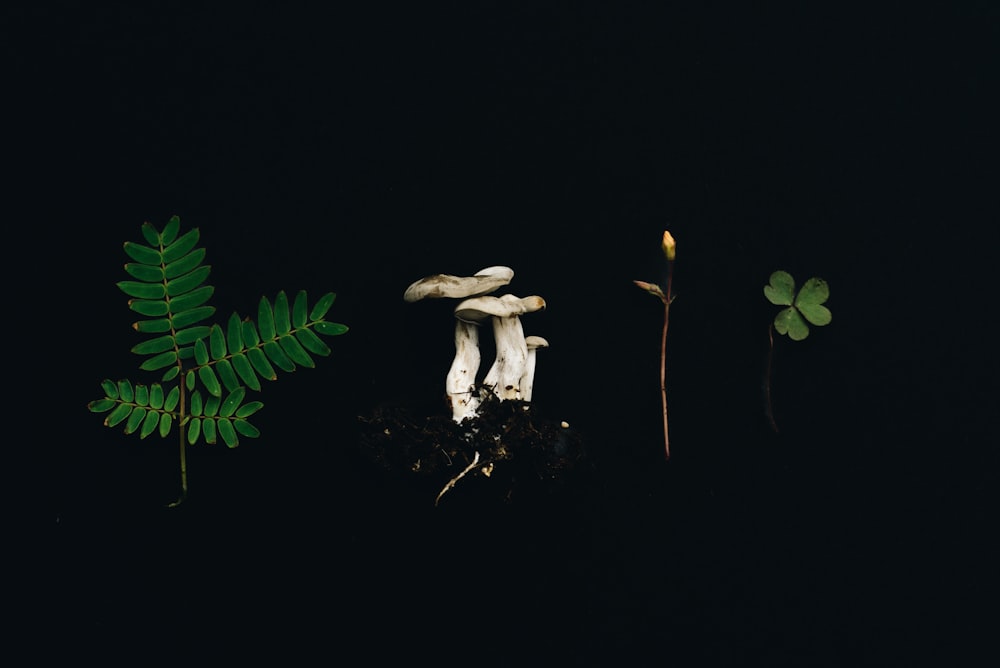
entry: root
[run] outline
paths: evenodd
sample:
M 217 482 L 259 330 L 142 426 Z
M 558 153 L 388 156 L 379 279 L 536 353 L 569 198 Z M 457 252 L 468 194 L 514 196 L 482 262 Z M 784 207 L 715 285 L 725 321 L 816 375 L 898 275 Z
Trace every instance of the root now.
M 472 462 L 462 471 L 445 485 L 439 493 L 435 501 L 435 507 L 437 506 L 442 496 L 456 485 L 458 481 L 466 475 L 470 471 L 476 467 L 479 461 L 479 454 L 477 450 L 474 455 Z

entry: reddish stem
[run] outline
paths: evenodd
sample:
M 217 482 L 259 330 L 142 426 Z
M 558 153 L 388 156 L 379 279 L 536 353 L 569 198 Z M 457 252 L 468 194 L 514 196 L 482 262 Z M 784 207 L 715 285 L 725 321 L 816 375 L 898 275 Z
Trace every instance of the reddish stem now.
M 660 384 L 663 412 L 663 427 L 666 460 L 670 459 L 670 453 L 667 400 L 665 385 L 665 373 L 666 343 L 669 320 L 669 312 L 671 303 L 673 299 L 671 291 L 672 285 L 673 261 L 668 261 L 667 266 L 666 290 L 665 291 L 663 301 L 665 307 L 664 312 L 664 322 L 662 331 L 661 344 Z

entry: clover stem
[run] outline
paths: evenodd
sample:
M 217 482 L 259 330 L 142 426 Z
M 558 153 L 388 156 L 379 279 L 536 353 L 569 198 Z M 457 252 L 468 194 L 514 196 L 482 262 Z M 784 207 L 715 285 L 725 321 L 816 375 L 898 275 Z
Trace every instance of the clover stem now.
M 673 261 L 668 259 L 667 266 L 666 289 L 664 295 L 664 322 L 662 331 L 661 344 L 660 385 L 663 413 L 663 425 L 665 452 L 665 457 L 669 461 L 670 453 L 667 400 L 665 385 L 665 373 L 666 343 L 669 320 L 669 311 L 673 297 L 671 293 L 672 285 Z
M 771 391 L 771 376 L 773 363 L 774 347 L 774 333 L 773 322 L 768 327 L 769 345 L 765 375 L 764 393 L 765 395 L 765 409 L 766 415 L 772 428 L 775 433 L 779 431 L 774 418 Z

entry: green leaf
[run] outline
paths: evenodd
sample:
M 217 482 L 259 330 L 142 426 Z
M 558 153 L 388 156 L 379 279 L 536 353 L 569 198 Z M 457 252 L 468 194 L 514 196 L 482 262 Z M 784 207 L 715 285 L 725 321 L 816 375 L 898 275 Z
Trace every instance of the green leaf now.
M 206 253 L 205 249 L 202 248 L 194 250 L 183 257 L 166 265 L 163 272 L 166 279 L 172 279 L 187 273 L 199 266 L 201 262 L 205 257 Z
M 287 334 L 278 338 L 278 343 L 287 355 L 294 363 L 307 368 L 315 368 L 315 363 L 297 339 L 293 335 Z
M 258 346 L 260 339 L 256 328 L 252 320 L 245 320 L 243 323 L 243 339 L 247 348 L 252 348 Z
M 146 409 L 142 407 L 135 407 L 132 411 L 127 420 L 125 425 L 124 432 L 128 434 L 134 433 L 140 426 L 146 415 Z
M 113 427 L 117 425 L 127 418 L 131 413 L 134 407 L 129 404 L 121 403 L 105 418 L 104 424 L 109 427 Z
M 180 224 L 179 216 L 175 215 L 170 218 L 165 226 L 163 231 L 160 235 L 160 243 L 164 246 L 168 246 L 176 240 Z
M 145 407 L 149 405 L 149 390 L 147 386 L 143 385 L 137 385 L 135 389 L 135 402 L 137 405 Z
M 163 268 L 159 265 L 150 265 L 139 263 L 126 263 L 124 267 L 126 272 L 140 281 L 147 282 L 162 282 L 164 279 Z
M 118 394 L 122 401 L 127 402 L 132 402 L 134 399 L 134 389 L 130 381 L 126 379 L 118 380 Z
M 238 446 L 239 440 L 233 425 L 229 419 L 221 418 L 217 420 L 217 425 L 219 434 L 225 443 L 229 448 L 234 448 Z
M 217 324 L 212 324 L 210 332 L 210 351 L 213 360 L 220 360 L 226 356 L 226 343 L 224 334 L 221 327 Z
M 180 375 L 181 370 L 178 364 L 170 367 L 165 371 L 161 377 L 161 382 L 168 382 L 176 378 Z M 184 350 L 190 350 L 188 349 L 181 349 Z
M 305 327 L 308 315 L 307 294 L 305 290 L 300 290 L 296 296 L 292 310 L 291 322 L 293 327 L 297 329 Z
M 172 350 L 160 354 L 145 361 L 144 363 L 140 365 L 140 369 L 147 371 L 153 371 L 167 367 L 177 362 L 177 352 Z
M 149 411 L 143 420 L 140 432 L 140 438 L 144 439 L 156 430 L 159 424 L 161 414 L 155 411 Z
M 250 362 L 253 367 L 261 377 L 267 380 L 275 380 L 277 377 L 276 373 L 263 351 L 258 346 L 247 350 L 247 356 Z
M 177 331 L 174 338 L 178 346 L 185 346 L 191 344 L 197 344 L 197 342 L 204 339 L 210 335 L 210 326 L 199 325 Z
M 803 304 L 821 304 L 828 300 L 830 294 L 829 287 L 826 281 L 820 278 L 812 277 L 803 285 L 798 294 L 795 301 L 796 306 Z
M 140 355 L 149 355 L 158 354 L 174 348 L 174 335 L 167 335 L 145 341 L 132 347 L 131 352 Z
M 304 328 L 296 330 L 295 335 L 305 349 L 315 354 L 322 356 L 328 356 L 331 352 L 331 348 L 310 329 Z
M 214 419 L 202 419 L 202 430 L 207 444 L 214 444 L 217 442 L 216 435 L 216 424 Z
M 234 312 L 230 317 L 227 324 L 227 345 L 230 353 L 237 353 L 243 351 L 244 347 L 242 335 L 242 326 L 240 318 L 238 314 Z
M 204 409 L 204 415 L 207 417 L 215 417 L 217 414 L 222 401 L 220 396 L 211 396 L 206 399 Z
M 339 323 L 324 321 L 316 321 L 314 325 L 315 330 L 321 334 L 328 336 L 335 336 L 343 334 L 350 330 L 347 326 Z
M 222 359 L 217 362 L 216 367 L 217 372 L 223 384 L 228 391 L 232 391 L 240 385 L 235 372 L 233 366 L 228 359 Z
M 260 335 L 262 341 L 269 341 L 275 339 L 275 328 L 273 312 L 271 306 L 266 297 L 262 297 L 259 303 L 258 310 L 258 322 L 257 324 Z
M 256 413 L 263 407 L 263 403 L 259 401 L 252 401 L 241 406 L 237 409 L 235 414 L 237 418 L 246 418 Z
M 133 259 L 140 263 L 148 265 L 160 265 L 162 257 L 159 251 L 142 244 L 126 241 L 123 245 L 125 252 Z
M 149 395 L 149 406 L 155 409 L 162 409 L 164 404 L 164 395 L 162 386 L 158 383 L 154 383 L 150 386 Z
M 102 380 L 101 386 L 105 393 L 106 397 L 113 399 L 117 399 L 119 395 L 119 391 L 118 386 L 115 382 L 109 379 Z
M 107 397 L 90 402 L 87 406 L 88 410 L 95 413 L 107 412 L 119 403 L 115 400 Z
M 800 290 L 795 300 L 795 305 L 809 323 L 819 326 L 829 324 L 832 320 L 832 315 L 828 308 L 822 305 L 828 298 L 830 294 L 828 284 L 822 279 L 814 278 L 808 280 Z
M 192 445 L 196 443 L 201 433 L 201 428 L 202 420 L 198 418 L 192 418 L 187 425 L 187 437 L 188 443 Z
M 212 367 L 208 366 L 201 366 L 198 370 L 198 374 L 199 378 L 206 389 L 212 396 L 216 397 L 221 396 L 221 387 L 218 379 Z
M 167 294 L 173 298 L 184 294 L 191 291 L 200 286 L 209 277 L 211 270 L 211 265 L 204 265 L 184 275 L 170 281 L 166 285 Z
M 167 315 L 169 311 L 169 306 L 166 301 L 157 301 L 138 299 L 130 299 L 127 306 L 133 311 L 142 315 L 152 317 L 158 317 Z
M 289 309 L 289 305 L 286 293 L 283 291 L 279 291 L 275 299 L 273 307 L 275 330 L 276 336 L 281 336 L 287 334 L 291 329 Z
M 165 247 L 162 253 L 162 262 L 167 265 L 182 258 L 197 245 L 200 237 L 200 232 L 198 228 L 193 228 Z
M 195 323 L 203 320 L 214 314 L 216 309 L 212 306 L 204 306 L 177 313 L 173 316 L 173 326 L 178 329 L 184 328 Z M 208 334 L 206 326 L 206 336 Z
M 178 296 L 172 297 L 170 304 L 172 312 L 176 315 L 202 305 L 209 300 L 214 293 L 214 287 L 210 285 L 206 285 L 194 289 L 182 295 Z
M 793 277 L 785 271 L 778 270 L 772 273 L 770 277 L 769 285 L 764 287 L 764 293 L 767 299 L 772 303 L 776 305 L 791 305 L 793 300 L 795 285 Z
M 321 320 L 326 314 L 334 302 L 336 297 L 336 293 L 330 292 L 322 296 L 318 302 L 314 306 L 310 314 L 309 319 L 313 321 Z
M 141 231 L 144 237 L 150 246 L 158 247 L 160 244 L 160 236 L 155 227 L 147 221 L 141 225 Z
M 257 391 L 261 391 L 261 386 L 256 374 L 246 354 L 239 353 L 232 356 L 231 361 L 232 365 L 239 377 L 249 388 Z
M 169 413 L 164 413 L 160 415 L 159 426 L 159 434 L 163 439 L 168 435 L 172 426 L 173 418 Z
M 196 376 L 195 371 L 192 369 L 187 371 L 185 379 L 185 384 L 186 388 L 189 392 L 194 390 L 196 380 Z
M 219 415 L 227 418 L 233 415 L 242 402 L 246 395 L 246 388 L 240 386 L 229 394 L 221 405 Z
M 207 365 L 209 361 L 208 349 L 203 339 L 198 339 L 194 344 L 194 356 L 196 365 L 201 366 Z
M 116 284 L 120 290 L 131 297 L 142 299 L 156 300 L 161 299 L 165 296 L 164 285 L 161 283 L 146 283 L 135 281 L 121 281 Z
M 171 412 L 176 408 L 179 402 L 180 392 L 180 386 L 174 386 L 165 398 L 163 406 L 164 410 Z
M 832 314 L 828 308 L 819 304 L 803 304 L 798 307 L 804 318 L 814 325 L 819 326 L 823 326 L 829 324 L 832 320 Z
M 809 332 L 808 326 L 796 309 L 790 307 L 784 309 L 778 313 L 774 320 L 774 325 L 779 334 L 786 334 L 793 340 L 799 341 L 807 337 Z
M 204 412 L 204 408 L 203 397 L 200 391 L 196 390 L 191 394 L 190 405 L 190 414 L 193 416 L 201 416 Z
M 235 428 L 238 433 L 249 438 L 255 438 L 259 437 L 260 433 L 259 429 L 258 429 L 244 419 L 235 419 L 233 422 Z
M 160 318 L 162 319 L 150 320 L 142 320 L 135 322 L 132 326 L 137 332 L 144 333 L 161 333 L 170 331 L 171 327 L 171 321 L 167 318 Z
M 291 359 L 285 353 L 276 341 L 268 341 L 263 344 L 263 349 L 267 356 L 273 363 L 286 372 L 295 372 L 295 366 Z

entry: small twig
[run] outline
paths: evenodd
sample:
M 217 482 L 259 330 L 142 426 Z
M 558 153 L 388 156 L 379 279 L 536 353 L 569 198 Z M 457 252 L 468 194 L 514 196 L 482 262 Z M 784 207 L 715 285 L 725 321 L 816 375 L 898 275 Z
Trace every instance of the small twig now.
M 470 471 L 477 466 L 479 459 L 479 454 L 477 450 L 474 455 L 472 462 L 462 471 L 445 485 L 439 493 L 435 501 L 435 507 L 437 506 L 442 496 L 456 485 L 458 481 L 466 475 Z
M 771 378 L 774 350 L 774 332 L 773 323 L 768 327 L 769 345 L 769 349 L 767 359 L 767 364 L 765 374 L 765 384 L 764 388 L 765 398 L 765 409 L 766 415 L 772 428 L 775 433 L 779 431 L 774 418 L 771 391 Z
M 669 320 L 670 306 L 674 298 L 671 293 L 671 289 L 673 268 L 673 261 L 669 259 L 668 264 L 666 284 L 666 291 L 664 297 L 664 321 L 661 340 L 660 384 L 663 413 L 663 424 L 665 451 L 665 456 L 668 461 L 670 458 L 670 451 L 667 401 L 665 385 L 665 375 L 666 343 Z

